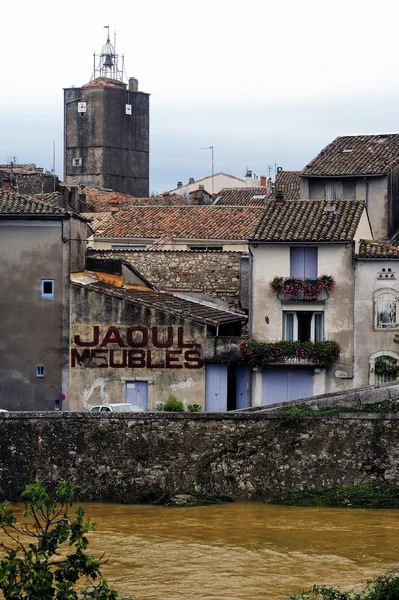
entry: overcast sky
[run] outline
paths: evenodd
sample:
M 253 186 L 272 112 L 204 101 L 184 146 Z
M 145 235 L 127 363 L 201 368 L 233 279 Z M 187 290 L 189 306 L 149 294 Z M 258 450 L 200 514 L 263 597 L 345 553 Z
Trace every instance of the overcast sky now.
M 139 89 L 151 94 L 150 191 L 160 192 L 174 187 L 179 179 L 186 183 L 189 177 L 199 178 L 211 173 L 211 152 L 199 148 L 214 145 L 216 170 L 243 177 L 247 166 L 259 175 L 269 175 L 269 165 L 292 169 L 301 169 L 332 139 L 342 134 L 399 132 L 399 80 L 397 76 L 399 59 L 399 4 L 393 1 L 339 0 L 332 2 L 309 0 L 256 1 L 216 0 L 179 0 L 134 2 L 85 0 L 68 4 L 41 0 L 32 1 L 21 0 L 16 4 L 8 1 L 2 8 L 2 61 L 0 91 L 0 163 L 16 155 L 20 162 L 32 162 L 51 170 L 53 139 L 56 143 L 56 170 L 62 179 L 63 127 L 63 88 L 86 84 L 91 78 L 94 51 L 99 52 L 106 39 L 105 24 L 117 35 L 117 52 L 124 53 L 127 75 L 139 79 Z

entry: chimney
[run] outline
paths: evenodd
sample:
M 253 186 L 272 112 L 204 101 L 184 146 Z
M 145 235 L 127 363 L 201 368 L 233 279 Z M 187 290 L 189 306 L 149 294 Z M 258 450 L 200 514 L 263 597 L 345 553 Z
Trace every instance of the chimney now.
M 181 181 L 178 181 L 177 184 L 177 189 L 179 189 L 179 188 L 183 187 L 183 185 Z
M 203 190 L 204 190 L 204 185 L 202 184 L 198 186 L 198 189 Z
M 262 187 L 266 187 L 266 176 L 260 176 L 260 186 Z
M 246 182 L 246 186 L 251 187 L 252 185 L 252 170 L 247 169 L 245 177 Z
M 275 191 L 275 206 L 282 206 L 284 203 L 284 195 L 282 190 L 280 189 Z
M 119 201 L 115 200 L 110 202 L 110 206 L 111 214 L 115 215 L 119 210 Z
M 69 199 L 69 203 L 72 207 L 75 212 L 80 212 L 79 209 L 79 195 L 78 186 L 74 185 L 70 185 Z
M 139 83 L 137 79 L 133 77 L 130 77 L 129 80 L 128 89 L 129 91 L 138 92 L 138 85 Z
M 267 180 L 266 185 L 267 190 L 267 194 L 270 195 L 272 191 L 272 180 L 270 176 Z
M 171 197 L 169 192 L 164 192 L 162 195 L 163 200 L 163 204 L 166 205 L 171 205 Z
M 195 182 L 194 178 L 192 177 L 190 177 L 189 180 L 189 185 L 192 184 L 196 183 Z

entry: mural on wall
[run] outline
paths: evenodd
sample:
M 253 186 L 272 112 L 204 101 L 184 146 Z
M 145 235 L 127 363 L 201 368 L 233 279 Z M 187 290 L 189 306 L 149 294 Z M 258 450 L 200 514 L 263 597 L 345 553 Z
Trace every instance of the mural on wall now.
M 185 340 L 183 327 L 160 327 L 156 326 L 150 327 L 135 326 L 127 328 L 112 326 L 103 329 L 98 325 L 92 325 L 88 336 L 78 333 L 72 336 L 71 353 L 71 368 L 102 368 L 121 369 L 125 368 L 138 369 L 201 369 L 204 365 L 201 355 L 201 344 Z

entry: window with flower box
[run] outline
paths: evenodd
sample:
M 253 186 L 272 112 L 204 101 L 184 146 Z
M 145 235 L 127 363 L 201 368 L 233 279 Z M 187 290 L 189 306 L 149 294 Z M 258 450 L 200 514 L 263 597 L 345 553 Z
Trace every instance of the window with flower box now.
M 309 311 L 283 311 L 283 339 L 286 341 L 295 341 L 308 342 L 306 341 L 318 342 L 324 340 L 324 313 L 320 311 L 315 312 Z

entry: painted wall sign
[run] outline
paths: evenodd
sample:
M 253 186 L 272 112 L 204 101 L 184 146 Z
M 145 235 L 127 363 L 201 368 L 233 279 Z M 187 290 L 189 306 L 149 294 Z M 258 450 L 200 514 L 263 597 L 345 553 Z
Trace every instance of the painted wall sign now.
M 89 338 L 78 334 L 73 336 L 73 346 L 71 350 L 71 368 L 82 367 L 102 368 L 155 369 L 201 369 L 204 364 L 200 354 L 201 344 L 184 341 L 183 327 L 146 327 L 136 326 L 125 329 L 120 329 L 114 326 L 107 327 L 105 333 L 101 333 L 100 326 L 95 325 Z

